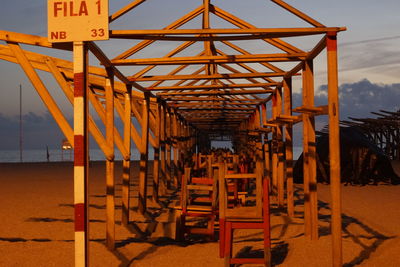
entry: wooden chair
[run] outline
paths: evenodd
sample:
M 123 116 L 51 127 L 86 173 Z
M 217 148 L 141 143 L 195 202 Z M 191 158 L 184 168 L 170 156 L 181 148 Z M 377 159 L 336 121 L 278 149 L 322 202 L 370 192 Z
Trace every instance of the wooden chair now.
M 254 173 L 240 174 L 226 174 L 223 165 L 219 169 L 219 212 L 220 234 L 220 257 L 225 258 L 225 266 L 230 266 L 230 264 L 262 263 L 269 267 L 271 263 L 270 246 L 270 229 L 269 206 L 269 198 L 268 179 L 264 179 L 262 173 L 262 162 L 256 162 L 256 170 Z M 264 229 L 264 258 L 232 258 L 233 233 L 235 229 Z M 230 208 L 228 205 L 228 199 L 227 188 L 228 180 L 233 180 L 236 179 L 251 179 L 255 180 L 255 206 L 245 205 L 239 207 L 237 206 Z
M 185 172 L 182 179 L 181 208 L 180 206 L 181 211 L 176 222 L 176 239 L 180 240 L 184 239 L 186 234 L 201 234 L 208 235 L 212 240 L 214 237 L 214 227 L 217 210 L 217 180 L 212 177 L 191 177 L 191 168 L 185 168 Z M 188 226 L 186 219 L 188 217 L 202 217 L 208 219 L 207 228 Z

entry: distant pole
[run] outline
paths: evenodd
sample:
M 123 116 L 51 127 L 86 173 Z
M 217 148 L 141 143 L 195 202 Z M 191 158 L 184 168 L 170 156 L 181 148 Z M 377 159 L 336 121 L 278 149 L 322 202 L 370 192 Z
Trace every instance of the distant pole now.
M 23 146 L 22 148 L 23 143 L 22 126 L 22 86 L 20 83 L 20 112 L 19 116 L 20 126 L 20 136 L 19 140 L 20 152 L 20 162 L 24 161 L 23 160 Z

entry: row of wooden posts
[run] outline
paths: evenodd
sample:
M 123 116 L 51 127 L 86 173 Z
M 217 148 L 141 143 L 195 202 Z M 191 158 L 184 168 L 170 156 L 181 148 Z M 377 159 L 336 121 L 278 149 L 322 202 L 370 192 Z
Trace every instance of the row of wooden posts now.
M 209 147 L 210 141 L 172 108 L 168 107 L 162 99 L 151 96 L 149 92 L 139 93 L 132 89 L 132 82 L 120 83 L 114 82 L 114 76 L 124 80 L 120 73 L 93 43 L 76 42 L 73 46 L 74 59 L 72 63 L 22 50 L 18 43 L 53 47 L 41 39 L 26 35 L 7 33 L 2 39 L 7 40 L 7 46 L 1 46 L 0 55 L 2 59 L 20 64 L 64 134 L 74 147 L 76 265 L 81 266 L 82 262 L 87 264 L 88 230 L 88 197 L 87 193 L 88 173 L 88 134 L 91 133 L 106 157 L 107 246 L 113 250 L 115 241 L 115 207 L 114 144 L 120 150 L 123 157 L 123 224 L 129 224 L 129 207 L 130 161 L 131 141 L 133 141 L 140 152 L 139 194 L 138 209 L 144 214 L 147 205 L 148 157 L 149 142 L 154 149 L 154 191 L 153 196 L 156 200 L 163 191 L 164 184 L 178 186 L 182 163 L 182 154 L 192 150 L 196 144 L 198 149 Z M 293 181 L 292 124 L 303 121 L 305 217 L 305 234 L 313 239 L 318 239 L 318 211 L 316 189 L 316 160 L 314 115 L 329 114 L 329 137 L 332 221 L 333 259 L 334 266 L 340 266 L 342 257 L 341 236 L 340 161 L 339 141 L 338 78 L 336 32 L 328 32 L 321 43 L 292 73 L 302 72 L 303 90 L 303 101 L 301 107 L 292 110 L 292 84 L 291 75 L 285 75 L 282 85 L 275 90 L 263 91 L 273 95 L 262 104 L 258 105 L 248 120 L 242 122 L 233 135 L 233 141 L 237 149 L 250 146 L 259 149 L 271 140 L 273 146 L 264 148 L 272 151 L 272 189 L 277 198 L 278 205 L 283 207 L 285 202 L 285 181 L 288 214 L 292 216 L 294 212 L 293 201 Z M 328 105 L 324 107 L 314 107 L 313 58 L 327 45 Z M 74 108 L 74 128 L 69 124 L 61 110 L 46 88 L 35 69 L 50 71 Z M 105 125 L 106 131 L 105 138 L 89 113 L 89 101 Z M 88 58 L 89 49 L 107 69 L 89 67 Z M 114 110 L 125 124 L 122 137 L 115 127 Z M 132 114 L 140 126 L 140 134 L 132 121 Z M 267 107 L 271 103 L 271 116 L 267 117 Z M 291 112 L 300 112 L 301 116 L 293 116 Z M 258 137 L 264 133 L 264 140 Z M 105 99 L 105 108 L 101 101 Z

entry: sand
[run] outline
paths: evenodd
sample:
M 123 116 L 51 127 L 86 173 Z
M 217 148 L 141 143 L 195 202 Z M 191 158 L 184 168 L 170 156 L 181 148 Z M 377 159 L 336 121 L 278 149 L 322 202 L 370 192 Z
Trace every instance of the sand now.
M 73 170 L 72 163 L 33 163 L 15 164 L 0 164 L 0 213 L 1 217 L 0 238 L 0 266 L 73 266 L 74 256 L 73 201 Z M 133 209 L 131 213 L 133 222 L 141 231 L 156 229 L 150 238 L 143 238 L 132 229 L 128 230 L 120 224 L 121 165 L 117 163 L 116 170 L 117 197 L 116 224 L 116 250 L 111 252 L 105 248 L 105 190 L 104 163 L 92 163 L 90 170 L 90 266 L 222 266 L 224 261 L 218 258 L 218 241 L 212 242 L 197 237 L 187 242 L 177 242 L 167 236 L 173 236 L 173 209 L 163 208 L 150 201 L 150 211 L 159 214 L 155 222 L 137 214 Z M 376 186 L 343 186 L 343 246 L 345 266 L 400 266 L 400 186 L 382 185 Z M 329 226 L 329 185 L 318 185 L 319 205 L 319 223 L 320 237 L 318 241 L 311 241 L 303 235 L 302 205 L 300 200 L 301 190 L 298 184 L 296 190 L 296 218 L 288 219 L 285 214 L 275 210 L 271 218 L 272 228 L 272 253 L 274 266 L 331 266 L 331 240 Z M 259 256 L 262 252 L 262 232 L 258 230 L 242 230 L 235 232 L 234 255 L 254 255 Z M 132 201 L 135 207 L 137 194 L 135 190 L 132 194 Z M 137 178 L 137 163 L 134 163 L 133 174 Z M 135 178 L 132 188 L 137 188 Z

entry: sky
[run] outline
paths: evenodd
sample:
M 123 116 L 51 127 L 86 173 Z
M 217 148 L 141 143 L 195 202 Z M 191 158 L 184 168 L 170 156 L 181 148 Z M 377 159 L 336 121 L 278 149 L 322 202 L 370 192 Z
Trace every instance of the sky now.
M 323 0 L 287 0 L 287 2 L 327 26 L 346 26 L 348 31 L 339 33 L 339 77 L 341 101 L 341 118 L 373 116 L 368 113 L 380 109 L 395 110 L 399 108 L 400 76 L 400 32 L 397 28 L 400 24 L 400 0 L 337 0 L 333 1 Z M 23 87 L 23 115 L 27 141 L 23 142 L 27 148 L 43 147 L 44 143 L 50 143 L 50 146 L 57 146 L 62 135 L 27 78 L 18 65 L 0 60 L 0 149 L 18 149 L 19 84 Z M 163 27 L 200 5 L 202 0 L 149 0 L 119 20 L 111 24 L 111 29 L 155 29 Z M 268 0 L 211 0 L 212 3 L 245 20 L 260 28 L 287 27 L 306 27 L 306 24 Z M 46 36 L 47 28 L 46 1 L 18 0 L 2 0 L 2 7 L 0 11 L 0 30 L 4 30 Z M 323 52 L 315 61 L 315 80 L 317 100 L 323 102 L 326 95 L 324 89 L 326 82 L 326 56 Z M 71 120 L 72 109 L 50 75 L 40 72 L 41 77 L 45 80 L 49 90 Z M 97 44 L 112 58 L 135 43 L 125 41 L 105 41 Z M 164 46 L 146 51 L 140 56 L 153 55 L 162 55 L 173 48 L 169 43 Z M 71 59 L 71 55 L 65 52 L 36 49 L 24 46 L 24 48 L 54 56 Z M 110 0 L 110 13 L 114 12 L 131 1 L 128 0 Z M 294 40 L 295 44 L 304 49 L 310 49 L 316 42 L 315 38 L 311 40 Z M 230 26 L 213 17 L 210 24 L 221 28 Z M 198 19 L 184 27 L 191 28 L 197 27 L 201 24 Z M 295 90 L 300 90 L 301 84 L 299 80 L 295 82 Z M 248 48 L 261 49 L 258 44 Z M 320 126 L 325 122 L 321 121 Z

